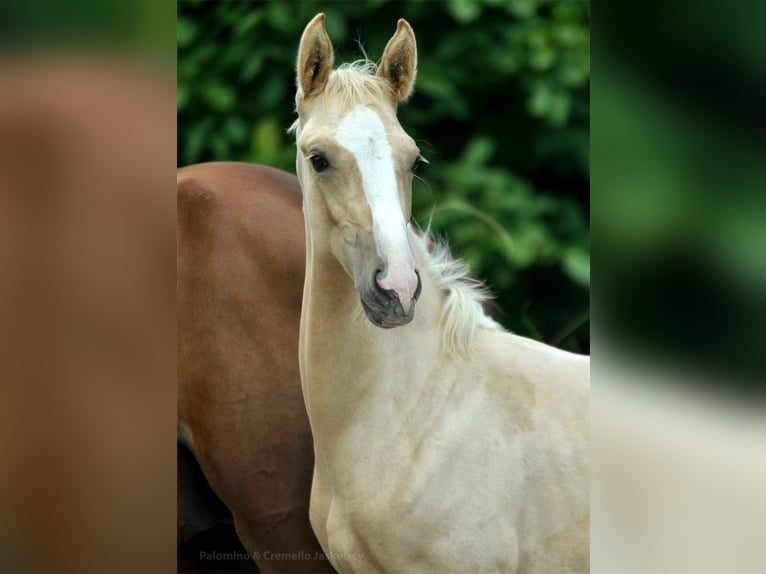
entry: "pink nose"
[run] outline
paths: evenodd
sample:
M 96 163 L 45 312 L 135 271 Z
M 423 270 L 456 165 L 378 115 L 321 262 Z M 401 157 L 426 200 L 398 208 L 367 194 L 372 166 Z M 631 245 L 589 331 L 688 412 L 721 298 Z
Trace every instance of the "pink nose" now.
M 418 270 L 408 266 L 399 268 L 391 267 L 377 272 L 375 276 L 376 283 L 383 291 L 387 291 L 396 295 L 400 303 L 405 314 L 409 314 L 411 307 L 420 294 L 422 286 Z

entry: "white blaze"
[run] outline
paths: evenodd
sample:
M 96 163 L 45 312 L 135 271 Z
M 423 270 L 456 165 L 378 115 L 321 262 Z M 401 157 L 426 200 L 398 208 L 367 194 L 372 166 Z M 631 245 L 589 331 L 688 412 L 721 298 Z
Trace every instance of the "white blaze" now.
M 407 237 L 407 229 L 400 202 L 391 148 L 385 128 L 378 114 L 365 105 L 358 105 L 342 119 L 336 133 L 337 142 L 354 156 L 361 174 L 363 188 L 372 213 L 374 235 L 378 254 L 387 264 L 387 273 L 378 283 L 385 289 L 393 289 L 398 295 L 405 312 L 409 312 L 412 298 L 417 288 L 417 280 Z

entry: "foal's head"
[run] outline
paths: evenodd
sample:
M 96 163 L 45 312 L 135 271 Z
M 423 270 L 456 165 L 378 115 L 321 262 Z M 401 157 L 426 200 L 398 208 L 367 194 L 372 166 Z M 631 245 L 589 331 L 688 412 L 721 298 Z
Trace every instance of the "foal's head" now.
M 297 172 L 304 194 L 304 208 L 312 248 L 335 257 L 351 278 L 367 316 L 372 323 L 381 327 L 393 327 L 406 324 L 413 319 L 415 303 L 421 289 L 420 277 L 414 262 L 408 241 L 407 226 L 411 216 L 411 191 L 413 171 L 421 160 L 419 149 L 398 123 L 397 103 L 410 95 L 415 80 L 417 58 L 415 36 L 409 24 L 401 18 L 376 71 L 370 63 L 344 65 L 333 71 L 333 48 L 324 26 L 325 16 L 319 13 L 307 26 L 301 38 L 297 64 Z

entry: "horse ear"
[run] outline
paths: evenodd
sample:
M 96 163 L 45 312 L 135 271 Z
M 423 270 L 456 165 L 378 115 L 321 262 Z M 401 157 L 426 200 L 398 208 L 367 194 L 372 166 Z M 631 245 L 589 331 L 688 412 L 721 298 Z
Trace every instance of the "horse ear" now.
M 297 66 L 297 83 L 299 96 L 308 97 L 321 91 L 326 83 L 334 61 L 333 47 L 325 28 L 325 13 L 319 13 L 308 23 L 301 37 L 298 53 Z
M 387 44 L 377 72 L 379 76 L 387 80 L 390 84 L 398 101 L 402 101 L 409 97 L 413 90 L 417 68 L 417 49 L 415 35 L 409 23 L 403 19 L 399 19 L 396 31 Z

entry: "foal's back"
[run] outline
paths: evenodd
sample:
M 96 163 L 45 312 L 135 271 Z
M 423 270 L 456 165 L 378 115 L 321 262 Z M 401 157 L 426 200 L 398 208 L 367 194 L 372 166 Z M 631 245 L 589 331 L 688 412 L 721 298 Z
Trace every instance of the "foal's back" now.
M 519 529 L 519 572 L 557 572 L 580 573 L 589 571 L 589 478 L 590 456 L 589 438 L 590 360 L 587 356 L 573 354 L 515 334 L 484 331 L 477 338 L 487 351 L 490 375 L 485 381 L 487 392 L 504 414 L 508 426 L 504 431 L 507 441 L 522 441 L 524 478 L 517 496 L 521 502 Z

